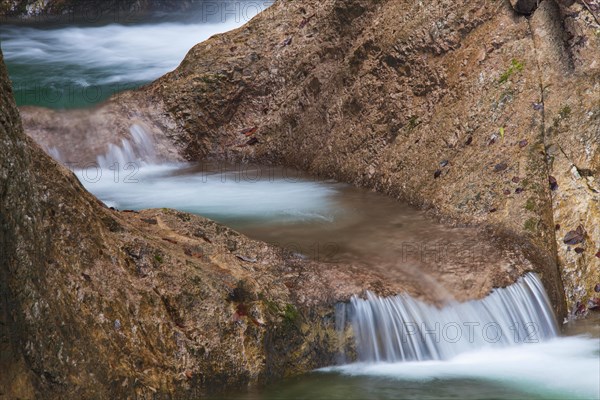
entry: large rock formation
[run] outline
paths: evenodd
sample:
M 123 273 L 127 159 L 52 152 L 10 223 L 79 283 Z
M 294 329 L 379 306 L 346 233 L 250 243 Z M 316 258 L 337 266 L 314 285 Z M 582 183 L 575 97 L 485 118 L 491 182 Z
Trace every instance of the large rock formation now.
M 107 208 L 86 191 L 71 172 L 54 161 L 24 134 L 0 52 L 0 348 L 0 398 L 45 399 L 184 398 L 198 398 L 202 392 L 253 384 L 331 364 L 337 351 L 333 318 L 333 305 L 364 289 L 387 290 L 380 277 L 361 271 L 304 261 L 272 246 L 256 242 L 211 221 L 175 211 L 118 212 Z
M 0 252 L 0 398 L 123 398 L 132 397 L 197 398 L 206 391 L 258 384 L 333 363 L 339 345 L 333 319 L 334 304 L 369 289 L 384 296 L 405 291 L 433 302 L 442 302 L 448 294 L 460 300 L 483 297 L 494 287 L 508 285 L 524 272 L 535 269 L 519 248 L 482 240 L 475 230 L 471 235 L 486 256 L 480 263 L 466 262 L 461 254 L 448 254 L 442 262 L 420 263 L 411 272 L 397 268 L 395 276 L 381 268 L 370 271 L 360 266 L 304 260 L 284 250 L 249 239 L 232 230 L 200 217 L 168 210 L 121 212 L 107 208 L 85 191 L 71 172 L 54 161 L 24 134 L 0 54 Z M 443 290 L 429 284 L 429 280 L 443 283 Z
M 283 163 L 378 190 L 426 208 L 445 221 L 483 226 L 489 233 L 480 241 L 503 251 L 499 256 L 511 261 L 513 269 L 487 265 L 448 273 L 442 267 L 432 273 L 457 294 L 463 274 L 477 275 L 480 280 L 464 297 L 482 296 L 494 286 L 508 284 L 526 269 L 541 272 L 558 313 L 564 315 L 562 278 L 570 307 L 582 310 L 600 278 L 598 192 L 600 127 L 600 37 L 593 13 L 581 3 L 561 4 L 545 0 L 530 19 L 517 15 L 506 1 L 444 1 L 427 4 L 396 0 L 280 1 L 245 26 L 194 47 L 178 69 L 139 91 L 124 93 L 92 111 L 55 112 L 32 108 L 22 109 L 25 128 L 44 148 L 58 148 L 66 161 L 92 162 L 104 144 L 127 136 L 130 123 L 144 124 L 156 139 L 164 158 L 254 160 Z M 192 397 L 205 388 L 254 383 L 332 363 L 336 345 L 331 322 L 332 304 L 368 288 L 384 294 L 406 289 L 422 295 L 424 289 L 401 283 L 385 284 L 381 277 L 355 268 L 301 261 L 200 217 L 164 210 L 122 214 L 104 207 L 83 189 L 72 174 L 53 161 L 23 135 L 4 67 L 0 67 L 0 202 L 1 206 L 0 269 L 0 391 L 9 397 L 110 398 L 152 394 Z M 252 142 L 239 132 L 257 126 Z
M 600 28 L 591 3 L 544 1 L 530 19 L 515 13 L 508 1 L 443 1 L 425 5 L 408 1 L 280 1 L 241 29 L 214 37 L 192 49 L 178 69 L 140 90 L 119 95 L 92 113 L 76 111 L 58 113 L 36 109 L 23 109 L 26 131 L 47 148 L 59 147 L 66 161 L 94 161 L 97 152 L 81 150 L 95 148 L 91 142 L 118 140 L 129 133 L 116 122 L 89 123 L 103 113 L 144 122 L 164 149 L 177 149 L 179 156 L 191 160 L 210 158 L 283 163 L 380 191 L 433 211 L 440 219 L 488 227 L 492 234 L 524 250 L 542 276 L 559 312 L 563 304 L 561 274 L 570 311 L 583 311 L 600 276 L 598 217 L 600 117 L 598 102 L 600 67 Z M 90 126 L 89 135 L 77 141 L 77 152 L 64 145 L 65 131 L 80 136 L 72 126 Z M 256 126 L 255 140 L 249 141 L 240 131 Z M 163 157 L 179 157 L 165 151 Z

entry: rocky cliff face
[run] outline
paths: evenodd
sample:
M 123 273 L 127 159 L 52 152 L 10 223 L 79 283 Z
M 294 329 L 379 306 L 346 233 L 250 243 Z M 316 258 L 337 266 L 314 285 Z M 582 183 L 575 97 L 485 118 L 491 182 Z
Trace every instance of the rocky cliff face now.
M 561 275 L 570 312 L 583 311 L 600 276 L 598 217 L 600 117 L 598 98 L 600 69 L 600 30 L 596 3 L 543 1 L 538 9 L 527 2 L 512 2 L 517 10 L 533 14 L 525 18 L 504 1 L 445 1 L 424 5 L 408 1 L 281 1 L 245 26 L 229 34 L 218 35 L 192 49 L 178 69 L 139 91 L 122 94 L 90 114 L 75 112 L 57 113 L 34 109 L 22 110 L 27 131 L 44 146 L 61 148 L 69 161 L 95 160 L 93 152 L 72 152 L 55 131 L 74 133 L 71 123 L 86 124 L 101 112 L 141 119 L 155 133 L 163 149 L 176 149 L 184 159 L 255 160 L 282 163 L 377 190 L 429 209 L 442 220 L 485 226 L 495 238 L 525 252 L 541 274 L 560 312 L 563 302 Z M 114 121 L 92 124 L 93 137 L 109 141 L 128 134 Z M 240 133 L 256 127 L 251 139 Z

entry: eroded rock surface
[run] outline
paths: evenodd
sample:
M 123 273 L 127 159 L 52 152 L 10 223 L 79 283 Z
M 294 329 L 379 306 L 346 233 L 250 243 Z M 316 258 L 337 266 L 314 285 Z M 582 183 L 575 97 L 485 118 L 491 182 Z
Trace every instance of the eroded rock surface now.
M 142 109 L 153 103 L 153 111 L 142 118 L 149 129 L 162 133 L 164 148 L 177 149 L 180 156 L 193 161 L 208 158 L 282 163 L 380 191 L 430 210 L 442 220 L 486 226 L 494 236 L 522 246 L 541 274 L 559 313 L 563 315 L 562 274 L 570 310 L 593 297 L 593 287 L 600 278 L 600 259 L 594 256 L 600 247 L 596 224 L 598 201 L 598 84 L 599 34 L 595 3 L 544 1 L 530 19 L 517 14 L 507 1 L 443 1 L 425 5 L 407 1 L 306 1 L 298 2 L 280 1 L 239 30 L 216 36 L 192 49 L 178 69 L 133 94 L 124 94 L 77 121 L 115 110 Z M 56 133 L 72 132 L 68 115 L 37 109 L 23 109 L 26 130 L 45 147 L 61 145 Z M 563 236 L 580 225 L 586 231 L 584 252 L 566 249 Z M 108 122 L 95 134 L 111 142 L 116 122 Z M 94 161 L 96 153 L 82 151 L 77 156 Z M 240 133 L 251 131 L 252 138 Z
M 334 305 L 366 290 L 385 295 L 407 292 L 431 302 L 440 303 L 451 297 L 463 300 L 485 296 L 493 287 L 509 285 L 523 273 L 536 268 L 526 259 L 526 250 L 506 243 L 488 243 L 493 262 L 467 263 L 460 254 L 451 254 L 441 262 L 422 262 L 410 273 L 390 274 L 386 268 L 368 270 L 359 264 L 315 262 L 248 238 L 213 221 L 173 210 L 118 211 L 107 208 L 85 190 L 72 173 L 49 157 L 23 133 L 6 72 L 0 60 L 0 178 L 1 229 L 0 242 L 0 398 L 125 398 L 129 396 L 196 398 L 204 392 L 257 384 L 333 364 L 339 349 L 339 335 L 334 329 Z
M 516 14 L 507 1 L 444 1 L 427 4 L 404 1 L 281 1 L 240 29 L 208 40 L 192 49 L 178 69 L 145 88 L 118 96 L 94 110 L 63 113 L 33 108 L 22 109 L 26 129 L 44 148 L 56 147 L 72 161 L 93 161 L 107 143 L 119 143 L 133 123 L 142 124 L 155 136 L 166 158 L 248 160 L 283 163 L 377 190 L 429 209 L 444 221 L 484 226 L 486 244 L 503 250 L 513 269 L 482 265 L 480 270 L 432 271 L 445 287 L 469 297 L 481 296 L 495 286 L 508 284 L 526 270 L 540 271 L 559 315 L 564 315 L 563 292 L 571 309 L 582 310 L 600 279 L 598 191 L 600 130 L 598 17 L 581 3 L 561 4 L 545 0 L 529 20 Z M 106 398 L 158 393 L 190 398 L 205 388 L 249 384 L 331 363 L 335 352 L 335 336 L 332 331 L 332 304 L 366 288 L 385 295 L 405 290 L 420 296 L 425 290 L 410 280 L 391 283 L 356 266 L 325 266 L 297 259 L 202 218 L 167 210 L 121 213 L 107 209 L 83 189 L 76 179 L 23 136 L 5 72 L 2 68 L 0 100 L 2 237 L 0 330 L 2 341 L 0 384 L 6 397 L 34 397 L 40 393 L 55 397 Z M 467 275 L 482 280 L 478 291 L 461 292 L 460 280 Z M 94 130 L 91 143 L 84 129 Z

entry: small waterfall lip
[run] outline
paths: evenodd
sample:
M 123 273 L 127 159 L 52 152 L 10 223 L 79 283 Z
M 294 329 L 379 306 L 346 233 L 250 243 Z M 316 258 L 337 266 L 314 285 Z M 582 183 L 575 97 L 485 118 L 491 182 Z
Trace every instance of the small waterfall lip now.
M 152 136 L 140 124 L 133 124 L 130 128 L 131 139 L 121 139 L 121 145 L 109 144 L 106 154 L 97 156 L 97 163 L 100 168 L 110 168 L 116 165 L 125 168 L 128 164 L 133 164 L 137 167 L 145 165 L 154 164 L 158 162 L 155 147 L 155 143 Z
M 517 344 L 538 343 L 558 336 L 558 328 L 548 297 L 536 273 L 527 273 L 511 286 L 494 290 L 486 297 L 480 300 L 473 300 L 463 303 L 453 302 L 439 308 L 414 299 L 405 294 L 391 297 L 380 297 L 368 291 L 365 299 L 353 296 L 346 308 L 336 307 L 336 323 L 338 329 L 345 329 L 345 320 L 349 321 L 354 337 L 358 362 L 397 362 L 439 360 L 447 360 L 461 354 L 478 349 L 504 347 Z

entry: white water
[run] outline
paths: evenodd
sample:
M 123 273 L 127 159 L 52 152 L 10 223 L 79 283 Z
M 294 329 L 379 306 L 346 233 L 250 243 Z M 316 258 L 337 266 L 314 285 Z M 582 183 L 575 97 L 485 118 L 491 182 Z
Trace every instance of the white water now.
M 187 52 L 195 45 L 218 33 L 225 32 L 242 25 L 234 20 L 217 24 L 183 24 L 169 23 L 154 25 L 112 25 L 96 27 L 72 27 L 56 29 L 16 28 L 6 28 L 2 30 L 2 47 L 8 63 L 28 65 L 32 64 L 41 68 L 47 66 L 53 69 L 58 67 L 70 72 L 61 77 L 51 74 L 40 76 L 39 84 L 62 86 L 69 85 L 87 86 L 150 81 L 177 67 Z
M 553 399 L 600 399 L 600 340 L 583 337 L 565 337 L 553 339 L 535 344 L 524 344 L 503 348 L 487 348 L 460 354 L 448 360 L 442 360 L 390 363 L 359 363 L 322 369 L 321 372 L 334 372 L 350 376 L 362 376 L 397 380 L 401 388 L 401 381 L 418 382 L 424 385 L 432 381 L 470 379 L 499 383 L 523 391 L 543 395 Z
M 83 108 L 92 106 L 119 92 L 135 88 L 152 81 L 177 67 L 192 47 L 214 35 L 228 31 L 241 26 L 270 5 L 270 1 L 220 1 L 216 2 L 197 3 L 200 8 L 178 17 L 187 22 L 157 22 L 137 24 L 130 24 L 117 18 L 113 19 L 116 23 L 102 26 L 47 26 L 40 28 L 17 26 L 0 26 L 0 43 L 13 84 L 17 105 L 33 105 L 54 108 Z
M 106 154 L 97 157 L 97 163 L 99 167 L 105 170 L 110 169 L 113 165 L 126 166 L 130 163 L 134 165 L 134 167 L 156 163 L 158 160 L 156 156 L 154 140 L 141 126 L 135 124 L 130 127 L 131 139 L 122 139 L 120 146 L 109 144 Z
M 90 167 L 75 172 L 85 187 L 108 205 L 120 209 L 171 208 L 198 214 L 222 221 L 247 221 L 273 223 L 306 222 L 326 222 L 332 220 L 335 210 L 331 196 L 337 192 L 336 188 L 339 184 L 328 182 L 307 181 L 284 177 L 269 170 L 249 167 L 237 171 L 204 169 L 185 164 L 141 165 L 136 163 L 112 164 L 102 156 L 102 165 L 111 165 L 104 168 Z M 123 153 L 120 149 L 114 153 Z
M 346 375 L 382 377 L 406 381 L 429 381 L 434 380 L 473 379 L 499 382 L 526 391 L 564 398 L 600 399 L 600 339 L 581 337 L 558 338 L 553 313 L 543 287 L 536 274 L 527 274 L 516 283 L 504 289 L 497 289 L 482 300 L 450 304 L 440 309 L 411 298 L 406 295 L 384 298 L 368 293 L 366 300 L 354 297 L 346 307 L 339 305 L 336 310 L 336 324 L 339 330 L 349 321 L 353 331 L 359 363 L 323 369 L 322 372 L 338 372 Z
M 151 81 L 174 69 L 192 47 L 213 35 L 231 30 L 247 22 L 247 18 L 232 18 L 223 22 L 210 24 L 202 23 L 193 24 L 167 23 L 144 25 L 121 25 L 115 24 L 96 27 L 64 27 L 56 29 L 42 29 L 18 27 L 6 27 L 1 30 L 2 48 L 8 64 L 27 65 L 35 65 L 38 71 L 43 72 L 45 66 L 52 69 L 59 68 L 69 72 L 61 76 L 56 74 L 37 74 L 38 84 L 53 85 L 71 85 L 86 86 Z
M 550 303 L 542 285 L 535 274 L 527 274 L 514 284 L 506 288 L 497 289 L 484 299 L 460 303 L 451 303 L 441 309 L 414 299 L 407 295 L 382 298 L 368 292 L 365 300 L 355 296 L 351 300 L 349 315 L 355 337 L 358 356 L 361 361 L 380 362 L 439 360 L 449 359 L 461 353 L 479 348 L 490 347 L 502 347 L 520 343 L 535 343 L 556 337 L 557 329 Z

